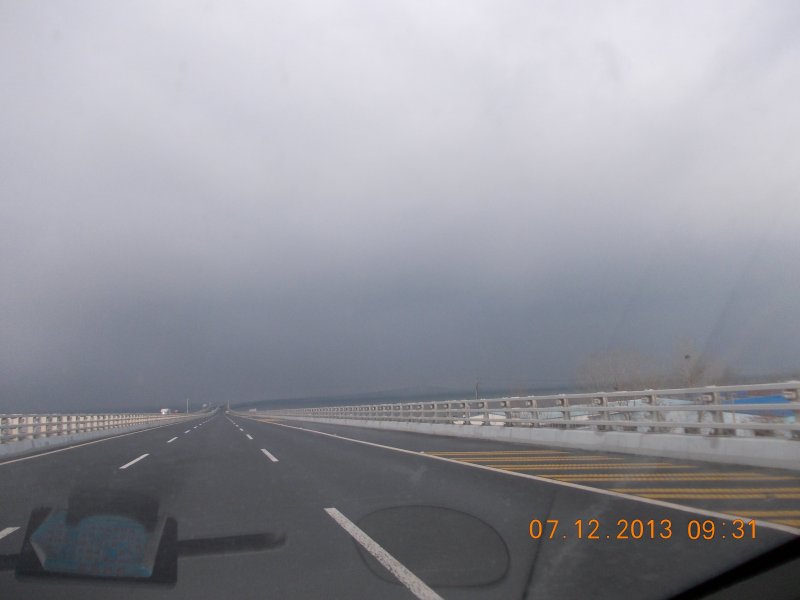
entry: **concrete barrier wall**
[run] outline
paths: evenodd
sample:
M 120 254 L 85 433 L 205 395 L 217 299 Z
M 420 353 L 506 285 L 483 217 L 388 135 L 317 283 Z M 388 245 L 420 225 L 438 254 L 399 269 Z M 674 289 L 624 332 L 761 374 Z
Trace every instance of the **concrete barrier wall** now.
M 607 432 L 534 428 L 444 424 L 295 417 L 280 416 L 279 418 L 378 429 L 412 432 L 457 437 L 484 439 L 527 444 L 534 444 L 594 451 L 611 452 L 752 466 L 779 468 L 800 471 L 800 441 L 759 437 L 754 438 L 629 432 Z M 256 415 L 240 414 L 246 417 Z
M 178 419 L 172 420 L 166 423 L 162 420 L 160 421 L 129 426 L 112 428 L 104 430 L 76 433 L 64 435 L 52 435 L 48 437 L 44 437 L 0 444 L 0 459 L 68 446 L 82 442 L 108 437 L 145 429 L 176 423 L 180 420 L 187 420 L 200 417 L 182 417 Z

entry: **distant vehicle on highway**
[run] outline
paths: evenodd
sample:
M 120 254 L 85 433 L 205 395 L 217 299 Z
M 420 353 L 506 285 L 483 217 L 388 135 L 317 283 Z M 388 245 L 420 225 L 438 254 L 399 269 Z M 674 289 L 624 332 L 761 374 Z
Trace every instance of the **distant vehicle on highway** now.
M 169 408 L 162 408 L 159 412 L 163 415 L 171 414 L 169 413 L 171 412 Z

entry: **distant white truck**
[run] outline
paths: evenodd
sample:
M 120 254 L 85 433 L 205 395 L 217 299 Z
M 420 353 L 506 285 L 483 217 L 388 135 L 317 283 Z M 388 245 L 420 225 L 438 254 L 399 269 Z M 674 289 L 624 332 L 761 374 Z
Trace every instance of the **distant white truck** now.
M 169 408 L 162 408 L 161 410 L 160 408 L 160 413 L 163 415 L 167 415 L 171 412 Z

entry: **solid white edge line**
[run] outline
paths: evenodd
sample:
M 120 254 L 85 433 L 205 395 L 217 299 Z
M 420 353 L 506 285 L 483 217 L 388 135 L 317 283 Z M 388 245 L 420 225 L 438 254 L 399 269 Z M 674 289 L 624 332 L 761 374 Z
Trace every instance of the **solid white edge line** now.
M 477 464 L 463 462 L 448 458 L 370 442 L 310 429 L 269 421 L 258 421 L 267 424 L 290 428 L 313 433 L 330 437 L 399 452 L 447 462 L 468 467 L 480 469 L 515 477 L 519 477 L 549 484 L 576 489 L 584 491 L 676 510 L 688 513 L 701 515 L 723 520 L 740 519 L 749 519 L 748 517 L 692 507 L 659 500 L 651 499 L 575 483 L 556 480 L 519 472 L 513 472 Z M 800 529 L 763 520 L 757 520 L 757 526 L 779 531 L 796 536 L 800 535 Z
M 246 436 L 248 439 L 253 440 L 253 438 L 250 434 L 246 434 Z
M 262 448 L 261 451 L 273 462 L 278 462 L 278 459 L 265 449 Z
M 415 596 L 421 600 L 444 600 L 440 596 L 406 567 L 390 554 L 362 530 L 335 508 L 331 507 L 323 509 L 332 518 L 367 551 L 376 559 L 401 583 Z
M 159 425 L 131 432 L 128 432 L 99 439 L 68 446 L 66 447 L 9 460 L 0 462 L 0 468 L 4 465 L 37 458 L 51 454 L 70 450 L 84 446 L 103 442 L 131 435 L 142 433 L 176 425 L 175 423 L 167 423 L 169 424 Z
M 5 529 L 1 530 L 0 531 L 0 539 L 2 539 L 19 529 L 19 527 L 6 527 Z
M 176 437 L 174 437 L 172 438 L 165 443 L 171 443 L 177 439 L 179 438 Z
M 121 469 L 125 469 L 145 458 L 150 454 L 146 453 L 118 468 Z

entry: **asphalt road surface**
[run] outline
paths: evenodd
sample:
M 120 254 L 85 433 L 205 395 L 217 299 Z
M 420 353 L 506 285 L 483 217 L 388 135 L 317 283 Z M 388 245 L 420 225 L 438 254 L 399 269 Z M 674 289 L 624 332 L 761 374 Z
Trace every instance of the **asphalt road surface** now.
M 0 571 L 0 598 L 461 598 L 663 598 L 677 593 L 796 536 L 800 525 L 800 477 L 791 472 L 619 455 L 292 421 L 272 421 L 219 414 L 0 463 L 0 556 L 19 552 L 30 513 L 38 506 L 64 507 L 76 489 L 107 490 L 156 499 L 159 513 L 176 518 L 181 541 L 264 532 L 280 542 L 267 550 L 181 557 L 175 587 L 122 583 L 16 580 L 13 570 Z M 735 524 L 729 515 L 744 517 Z

